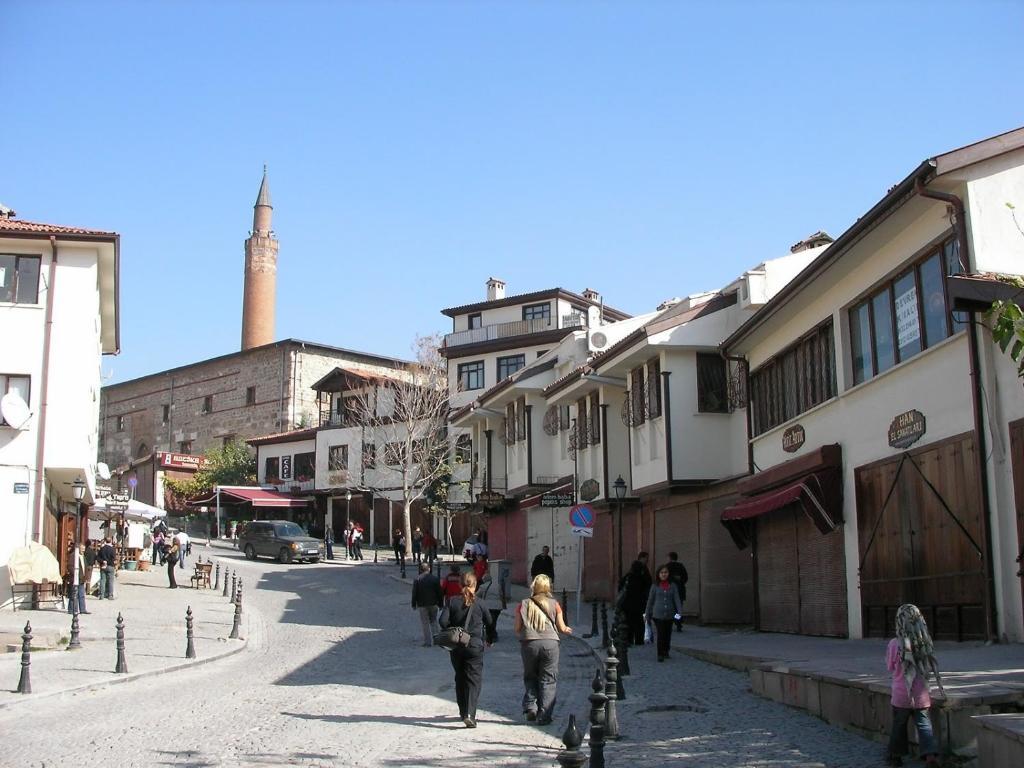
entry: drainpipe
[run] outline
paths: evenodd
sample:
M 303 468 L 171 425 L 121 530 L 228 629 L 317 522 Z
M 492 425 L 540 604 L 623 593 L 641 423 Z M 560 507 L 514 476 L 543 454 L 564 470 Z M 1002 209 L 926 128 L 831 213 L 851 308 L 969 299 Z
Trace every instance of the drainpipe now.
M 971 388 L 975 437 L 977 444 L 975 455 L 980 484 L 982 511 L 985 522 L 985 554 L 987 575 L 986 603 L 987 601 L 988 639 L 995 642 L 998 638 L 996 626 L 996 603 L 994 591 L 995 575 L 992 554 L 992 540 L 991 501 L 988 475 L 984 458 L 987 454 L 984 426 L 983 397 L 980 373 L 980 359 L 976 315 L 972 311 L 969 315 L 968 335 Z M 952 206 L 955 212 L 960 261 L 965 268 L 972 263 L 967 235 L 965 207 L 961 198 L 953 194 L 927 189 L 919 178 L 915 183 L 915 191 L 923 197 L 942 201 Z
M 533 459 L 532 438 L 533 434 L 532 423 L 532 405 L 525 405 L 526 417 L 527 466 L 528 473 L 527 486 L 533 486 Z
M 37 437 L 35 491 L 36 512 L 34 516 L 32 539 L 42 544 L 42 533 L 44 529 L 44 518 L 43 477 L 45 457 L 45 446 L 50 358 L 55 290 L 57 257 L 57 237 L 51 235 L 49 239 L 51 248 L 51 261 L 48 272 L 47 303 L 45 317 L 40 384 L 39 414 L 36 425 Z
M 744 373 L 745 387 L 747 399 L 746 410 L 747 457 L 748 461 L 748 474 L 753 475 L 755 466 L 753 455 L 752 434 L 751 394 L 750 381 L 750 370 L 746 358 L 739 356 L 731 356 L 727 354 L 724 348 L 720 348 L 720 353 L 726 363 L 735 362 L 741 366 Z
M 669 371 L 661 371 L 662 383 L 661 401 L 662 411 L 665 421 L 665 446 L 666 468 L 666 479 L 670 487 L 674 481 L 672 443 L 670 392 L 669 378 L 672 373 Z
M 608 456 L 609 452 L 608 439 L 608 419 L 607 415 L 609 403 L 600 403 L 602 439 L 603 489 L 606 498 L 609 498 L 609 475 Z
M 492 468 L 491 464 L 492 452 L 492 434 L 493 430 L 489 429 L 484 430 L 485 439 L 486 461 L 485 465 L 486 473 L 486 480 L 485 491 L 492 491 Z

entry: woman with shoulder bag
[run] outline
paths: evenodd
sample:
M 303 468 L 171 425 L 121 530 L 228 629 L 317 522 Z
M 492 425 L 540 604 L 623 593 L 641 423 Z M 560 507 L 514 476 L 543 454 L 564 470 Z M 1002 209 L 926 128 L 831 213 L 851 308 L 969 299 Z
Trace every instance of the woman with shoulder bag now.
M 169 588 L 173 589 L 177 588 L 174 571 L 179 558 L 180 545 L 176 539 L 172 538 L 170 547 L 167 550 L 165 557 L 169 582 Z
M 490 644 L 495 630 L 490 614 L 476 597 L 477 580 L 475 574 L 468 572 L 461 575 L 461 594 L 452 598 L 439 621 L 441 628 L 462 627 L 469 636 L 469 644 L 457 646 L 450 651 L 451 662 L 455 673 L 455 688 L 460 717 L 467 728 L 475 728 L 477 704 L 482 684 L 484 646 Z
M 539 574 L 532 580 L 530 597 L 522 601 L 515 611 L 514 630 L 521 641 L 521 651 L 525 691 L 522 704 L 527 721 L 536 721 L 538 725 L 551 724 L 556 698 L 556 689 L 558 673 L 560 633 L 571 634 L 573 629 L 565 624 L 560 604 L 551 595 L 551 579 L 546 574 Z

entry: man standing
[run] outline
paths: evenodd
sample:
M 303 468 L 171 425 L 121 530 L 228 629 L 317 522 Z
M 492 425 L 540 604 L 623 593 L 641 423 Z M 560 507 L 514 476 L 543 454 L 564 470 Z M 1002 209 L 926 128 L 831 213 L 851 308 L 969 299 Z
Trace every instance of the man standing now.
M 174 537 L 179 546 L 178 559 L 179 568 L 184 569 L 185 567 L 185 559 L 188 552 L 190 542 L 188 534 L 184 530 L 180 530 Z
M 548 576 L 553 585 L 554 582 L 554 569 L 553 560 L 550 554 L 549 546 L 543 546 L 540 554 L 535 557 L 532 564 L 530 574 L 532 579 L 541 574 Z
M 422 559 L 422 552 L 424 536 L 420 528 L 416 527 L 412 533 L 412 546 L 413 562 L 419 564 Z
M 688 575 L 685 566 L 678 559 L 678 554 L 674 551 L 668 553 L 669 561 L 666 565 L 669 572 L 669 582 L 675 584 L 678 591 L 681 602 L 685 602 L 686 592 L 686 584 L 688 580 Z M 675 620 L 675 625 L 678 632 L 682 632 L 682 619 L 680 618 Z
M 100 580 L 99 597 L 103 599 L 115 599 L 115 580 L 116 552 L 111 534 L 107 533 L 104 543 L 100 548 L 97 556 L 97 560 L 100 566 Z
M 423 646 L 428 647 L 433 645 L 433 635 L 440 631 L 437 622 L 438 610 L 443 601 L 443 595 L 440 580 L 432 574 L 429 564 L 422 561 L 419 566 L 419 574 L 412 584 L 412 608 L 419 610 L 423 634 Z
M 424 555 L 429 563 L 432 564 L 437 557 L 437 540 L 429 529 L 424 534 L 422 545 L 424 550 Z

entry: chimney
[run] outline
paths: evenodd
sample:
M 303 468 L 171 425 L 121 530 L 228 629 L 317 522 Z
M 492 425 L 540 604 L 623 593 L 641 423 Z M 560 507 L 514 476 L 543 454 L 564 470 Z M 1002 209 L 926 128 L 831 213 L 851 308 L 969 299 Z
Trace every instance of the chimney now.
M 486 284 L 487 288 L 487 301 L 493 301 L 503 299 L 505 298 L 505 291 L 506 283 L 502 280 L 492 277 L 488 279 Z
M 589 301 L 595 303 L 601 303 L 601 294 L 593 289 L 587 288 L 582 291 L 582 296 Z
M 796 253 L 813 248 L 830 244 L 835 240 L 825 231 L 818 231 L 790 247 L 791 253 Z

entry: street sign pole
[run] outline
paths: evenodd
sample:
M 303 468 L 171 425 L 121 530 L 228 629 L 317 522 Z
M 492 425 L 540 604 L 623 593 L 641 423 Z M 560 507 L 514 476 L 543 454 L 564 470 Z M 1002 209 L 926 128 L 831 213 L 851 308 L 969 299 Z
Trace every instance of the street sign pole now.
M 578 581 L 576 595 L 576 624 L 580 625 L 581 598 L 585 540 L 587 538 L 579 535 L 578 540 L 579 544 L 578 549 Z

